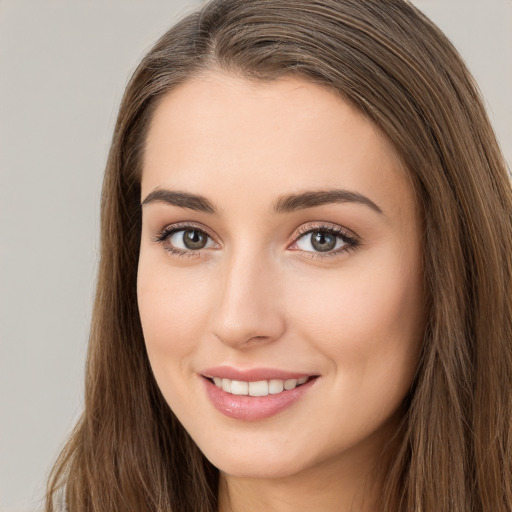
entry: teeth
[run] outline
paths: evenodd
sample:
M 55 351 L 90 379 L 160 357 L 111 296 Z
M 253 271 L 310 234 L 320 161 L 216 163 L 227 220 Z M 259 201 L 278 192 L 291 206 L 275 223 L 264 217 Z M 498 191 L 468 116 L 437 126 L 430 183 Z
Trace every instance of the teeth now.
M 284 382 L 284 388 L 285 390 L 289 390 L 294 389 L 297 385 L 297 379 L 289 379 Z
M 232 382 L 231 380 L 231 392 L 232 394 L 241 395 L 247 395 L 249 392 L 250 387 L 248 382 L 240 381 L 233 380 Z
M 249 385 L 249 395 L 252 396 L 265 396 L 269 394 L 269 386 L 268 381 L 258 381 L 254 382 L 249 382 L 248 387 Z
M 228 379 L 222 379 L 222 390 L 226 392 L 231 393 L 231 387 L 232 381 Z
M 284 381 L 275 379 L 269 381 L 269 393 L 272 394 L 276 394 L 282 392 L 284 389 Z
M 308 381 L 309 377 L 305 377 L 298 379 L 291 379 L 283 380 L 275 379 L 251 382 L 232 380 L 218 377 L 214 377 L 213 381 L 216 386 L 224 391 L 235 395 L 266 396 L 270 394 L 277 394 L 282 392 L 285 390 L 292 390 Z

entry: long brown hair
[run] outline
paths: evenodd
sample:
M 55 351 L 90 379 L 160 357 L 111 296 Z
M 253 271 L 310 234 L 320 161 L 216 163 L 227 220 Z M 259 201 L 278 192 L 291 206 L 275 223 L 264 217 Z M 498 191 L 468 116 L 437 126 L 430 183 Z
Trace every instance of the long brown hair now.
M 84 413 L 55 466 L 49 484 L 46 511 L 58 510 L 60 500 L 71 512 L 214 512 L 217 507 L 218 473 L 197 448 L 164 401 L 153 378 L 145 350 L 137 308 L 136 279 L 141 223 L 139 177 L 148 123 L 160 99 L 176 85 L 215 67 L 256 80 L 273 80 L 291 74 L 329 87 L 375 123 L 389 138 L 409 169 L 422 210 L 425 280 L 428 319 L 415 381 L 404 406 L 403 422 L 395 440 L 381 500 L 383 511 L 450 512 L 512 512 L 512 198 L 509 175 L 474 82 L 451 43 L 427 18 L 405 0 L 214 0 L 176 25 L 157 42 L 135 71 L 122 101 L 106 169 L 102 199 L 101 256 L 87 365 Z

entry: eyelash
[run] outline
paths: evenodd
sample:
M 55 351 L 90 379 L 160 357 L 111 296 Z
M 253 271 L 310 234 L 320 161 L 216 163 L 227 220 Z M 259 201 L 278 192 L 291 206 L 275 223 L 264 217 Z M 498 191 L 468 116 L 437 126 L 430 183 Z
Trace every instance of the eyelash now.
M 295 235 L 292 245 L 297 243 L 302 238 L 311 233 L 320 232 L 326 233 L 342 240 L 345 245 L 342 247 L 335 250 L 323 252 L 303 251 L 305 257 L 312 259 L 323 259 L 338 256 L 343 253 L 346 253 L 356 249 L 360 243 L 357 237 L 351 234 L 347 230 L 335 225 L 319 224 L 315 225 L 307 224 L 298 229 Z
M 293 249 L 303 252 L 305 257 L 312 259 L 322 259 L 335 256 L 339 256 L 342 253 L 349 252 L 356 249 L 360 244 L 358 238 L 351 234 L 346 230 L 338 226 L 321 224 L 317 225 L 306 224 L 297 230 L 291 245 L 296 243 L 308 234 L 316 232 L 323 232 L 334 236 L 342 240 L 345 245 L 337 250 L 324 252 L 302 251 L 299 249 Z M 200 249 L 196 250 L 183 250 L 166 243 L 172 235 L 180 231 L 195 230 L 203 233 L 212 240 L 215 239 L 206 228 L 197 225 L 188 223 L 186 224 L 174 224 L 166 227 L 155 237 L 154 241 L 163 245 L 166 251 L 175 256 L 188 258 L 201 256 L 203 250 Z
M 190 223 L 185 224 L 174 224 L 166 227 L 155 237 L 154 241 L 163 245 L 165 250 L 174 256 L 189 258 L 200 256 L 203 251 L 201 250 L 182 250 L 174 247 L 170 244 L 166 243 L 171 236 L 179 231 L 194 230 L 204 233 L 212 240 L 214 240 L 214 238 L 210 232 L 202 226 L 200 226 Z

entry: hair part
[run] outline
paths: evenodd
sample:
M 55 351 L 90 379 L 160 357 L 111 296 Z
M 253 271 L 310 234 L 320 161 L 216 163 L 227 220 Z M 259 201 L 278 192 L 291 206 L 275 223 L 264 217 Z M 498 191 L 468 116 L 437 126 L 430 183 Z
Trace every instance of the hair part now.
M 512 288 L 512 195 L 508 173 L 475 83 L 451 43 L 423 14 L 404 0 L 214 0 L 167 31 L 142 61 L 129 83 L 122 102 L 107 163 L 102 197 L 101 254 L 87 365 L 84 413 L 54 468 L 48 489 L 46 511 L 56 511 L 59 487 L 67 509 L 76 512 L 145 512 L 216 512 L 218 472 L 204 457 L 166 404 L 154 380 L 146 354 L 137 307 L 136 278 L 141 227 L 140 182 L 146 134 L 153 114 L 163 96 L 180 84 L 215 69 L 240 75 L 250 80 L 268 81 L 291 75 L 328 87 L 377 125 L 393 144 L 410 174 L 422 212 L 427 323 L 416 378 L 406 400 L 402 424 L 390 446 L 393 450 L 380 503 L 381 511 L 454 512 L 510 512 L 512 508 Z

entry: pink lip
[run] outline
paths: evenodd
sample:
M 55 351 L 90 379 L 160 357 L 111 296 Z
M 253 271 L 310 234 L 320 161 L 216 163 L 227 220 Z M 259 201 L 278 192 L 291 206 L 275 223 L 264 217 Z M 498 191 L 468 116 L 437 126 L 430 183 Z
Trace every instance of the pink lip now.
M 207 378 L 203 378 L 206 392 L 209 399 L 217 410 L 228 417 L 244 421 L 258 421 L 275 415 L 291 406 L 306 394 L 318 379 L 313 377 L 305 383 L 291 390 L 286 390 L 280 393 L 259 397 L 255 397 L 228 393 L 219 388 Z M 215 369 L 203 372 L 203 377 L 213 376 L 227 379 L 249 381 L 277 379 L 284 380 L 288 378 L 298 378 L 308 376 L 304 374 L 294 374 L 272 370 L 269 378 L 267 370 L 257 369 L 246 372 L 241 372 L 234 369 L 229 374 L 234 377 L 228 377 L 224 367 L 220 373 Z
M 205 377 L 211 378 L 215 377 L 250 382 L 265 380 L 278 379 L 280 380 L 295 379 L 312 376 L 312 374 L 293 372 L 278 369 L 264 368 L 256 368 L 244 370 L 226 366 L 219 366 L 217 367 L 209 368 L 199 372 Z

